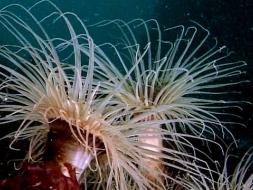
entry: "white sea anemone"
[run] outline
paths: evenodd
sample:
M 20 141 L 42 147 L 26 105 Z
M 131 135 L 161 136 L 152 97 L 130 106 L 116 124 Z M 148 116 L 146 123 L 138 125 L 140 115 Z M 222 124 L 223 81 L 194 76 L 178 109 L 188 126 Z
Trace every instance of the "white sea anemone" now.
M 151 189 L 162 185 L 154 183 L 142 174 L 142 169 L 158 180 L 164 174 L 158 171 L 152 172 L 143 160 L 147 158 L 146 150 L 139 147 L 131 135 L 131 128 L 137 129 L 137 133 L 142 130 L 128 120 L 119 120 L 117 115 L 111 116 L 110 112 L 104 112 L 104 108 L 110 100 L 101 102 L 95 100 L 99 85 L 93 87 L 93 74 L 96 52 L 96 46 L 83 24 L 77 16 L 71 13 L 62 13 L 52 2 L 44 1 L 54 8 L 55 12 L 39 20 L 31 13 L 38 4 L 29 9 L 17 4 L 4 7 L 0 12 L 0 23 L 17 41 L 15 45 L 7 45 L 1 46 L 0 56 L 8 63 L 0 65 L 3 80 L 1 84 L 1 97 L 7 97 L 5 104 L 1 104 L 1 112 L 5 112 L 5 116 L 1 118 L 1 123 L 20 122 L 18 129 L 7 136 L 13 138 L 12 148 L 15 141 L 22 139 L 30 139 L 30 147 L 27 160 L 35 161 L 41 158 L 48 140 L 47 136 L 50 131 L 59 137 L 50 139 L 55 145 L 56 156 L 54 159 L 59 162 L 71 162 L 78 171 L 80 176 L 87 168 L 97 171 L 99 177 L 101 175 L 98 151 L 105 151 L 109 170 L 106 189 L 126 189 L 129 179 L 140 189 Z M 58 38 L 50 38 L 48 33 L 44 29 L 42 25 L 49 21 L 57 22 L 64 21 L 61 29 L 65 28 L 70 32 L 66 39 Z M 35 33 L 31 25 L 14 14 L 13 9 L 17 10 L 25 14 L 31 23 L 35 23 L 35 28 L 40 31 Z M 68 18 L 73 18 L 78 21 L 83 30 L 81 34 L 76 34 Z M 71 53 L 63 58 L 58 55 L 69 50 Z M 93 157 L 95 168 L 91 168 L 89 162 Z M 82 69 L 83 65 L 88 67 L 87 73 Z M 63 137 L 67 142 L 57 142 Z M 84 164 L 78 169 L 79 165 L 78 161 Z
M 238 93 L 226 90 L 226 88 L 245 82 L 238 78 L 244 73 L 241 69 L 247 64 L 243 61 L 234 61 L 228 60 L 232 53 L 227 50 L 225 46 L 219 47 L 216 39 L 209 39 L 209 31 L 197 24 L 189 27 L 179 26 L 163 29 L 162 30 L 156 20 L 150 20 L 146 21 L 138 19 L 127 23 L 121 20 L 105 21 L 96 24 L 97 28 L 110 27 L 112 32 L 117 29 L 121 34 L 121 38 L 117 40 L 118 44 L 103 44 L 111 46 L 118 58 L 116 62 L 102 61 L 97 72 L 100 75 L 96 76 L 101 81 L 101 86 L 107 94 L 113 94 L 113 104 L 125 110 L 134 110 L 136 114 L 141 117 L 145 114 L 146 118 L 151 117 L 169 121 L 174 119 L 182 121 L 176 124 L 170 122 L 166 127 L 171 131 L 180 131 L 198 136 L 212 135 L 216 136 L 215 131 L 216 127 L 224 133 L 230 133 L 226 126 L 226 122 L 220 119 L 221 114 L 223 116 L 229 114 L 223 111 L 235 107 L 241 109 L 238 105 L 239 101 L 232 101 L 227 98 L 227 94 Z M 140 40 L 139 31 L 143 31 L 141 37 L 147 40 Z M 136 117 L 136 121 L 140 118 Z
M 221 174 L 218 181 L 217 189 L 220 190 L 232 189 L 237 190 L 252 190 L 253 188 L 253 173 L 249 171 L 251 171 L 253 163 L 253 156 L 252 149 L 250 150 L 244 154 L 240 161 L 237 165 L 234 171 L 231 176 L 228 172 L 229 167 L 228 162 L 229 156 L 226 157 L 225 165 Z
M 202 181 L 197 181 L 194 179 L 190 178 L 183 180 L 185 184 L 184 185 L 185 189 L 204 190 L 213 190 L 211 189 L 220 190 L 252 190 L 253 188 L 253 175 L 251 171 L 252 169 L 253 159 L 252 148 L 246 152 L 241 159 L 232 172 L 232 174 L 231 175 L 229 171 L 233 170 L 232 165 L 233 164 L 229 164 L 229 159 L 231 159 L 231 155 L 226 154 L 225 159 L 224 165 L 221 172 L 216 172 L 220 175 L 218 175 L 218 180 L 211 184 L 208 182 L 203 178 L 202 177 Z M 217 170 L 219 170 L 219 168 L 217 165 Z
M 224 111 L 232 108 L 241 109 L 238 104 L 241 102 L 227 98 L 227 95 L 235 93 L 224 89 L 245 82 L 239 78 L 244 72 L 240 70 L 247 64 L 242 61 L 230 61 L 229 59 L 232 53 L 227 50 L 225 46 L 219 47 L 216 39 L 210 40 L 208 31 L 204 28 L 195 23 L 195 26 L 186 27 L 182 26 L 178 26 L 162 30 L 156 20 L 150 20 L 146 21 L 137 19 L 127 23 L 121 20 L 103 21 L 94 25 L 97 29 L 109 27 L 111 33 L 115 35 L 115 42 L 99 45 L 102 49 L 107 48 L 111 48 L 116 57 L 112 63 L 106 55 L 101 54 L 94 76 L 101 84 L 102 93 L 111 95 L 111 104 L 114 110 L 123 110 L 132 114 L 128 116 L 138 123 L 144 120 L 149 121 L 155 121 L 156 125 L 151 129 L 147 127 L 146 131 L 151 133 L 162 129 L 164 124 L 166 131 L 160 135 L 147 138 L 143 138 L 141 135 L 137 135 L 139 143 L 145 143 L 145 148 L 158 152 L 162 152 L 163 142 L 168 142 L 168 146 L 180 152 L 187 154 L 188 147 L 183 147 L 191 145 L 187 139 L 194 138 L 205 141 L 209 141 L 211 137 L 216 138 L 222 138 L 227 134 L 234 138 L 230 131 L 226 126 L 233 123 L 232 121 L 222 120 L 221 117 L 237 116 Z M 154 169 L 158 167 L 162 168 L 162 162 L 159 167 L 154 163 Z M 160 160 L 166 158 L 159 155 Z M 192 149 L 198 151 L 196 146 Z M 199 176 L 204 176 L 200 171 Z M 158 121 L 163 121 L 162 125 Z M 187 137 L 181 134 L 187 134 Z
M 124 49 L 121 53 L 117 44 L 107 43 L 95 44 L 87 28 L 78 16 L 73 13 L 63 13 L 52 2 L 43 0 L 28 9 L 18 4 L 13 4 L 0 9 L 0 23 L 12 36 L 16 41 L 14 45 L 2 45 L 0 49 L 0 55 L 7 63 L 0 65 L 0 74 L 3 79 L 0 86 L 0 96 L 6 100 L 0 107 L 0 111 L 5 115 L 0 119 L 1 125 L 14 122 L 19 123 L 17 130 L 5 137 L 13 138 L 11 149 L 17 140 L 28 139 L 30 143 L 27 157 L 28 161 L 38 161 L 43 159 L 43 155 L 48 151 L 46 145 L 50 145 L 57 156 L 52 159 L 58 163 L 69 162 L 76 168 L 78 177 L 81 183 L 90 188 L 115 189 L 167 189 L 171 183 L 183 186 L 182 179 L 188 176 L 198 181 L 203 178 L 209 183 L 213 182 L 212 171 L 206 162 L 196 156 L 201 152 L 190 143 L 189 139 L 198 139 L 212 142 L 202 134 L 214 134 L 214 127 L 220 126 L 225 129 L 224 123 L 219 120 L 217 115 L 221 114 L 220 109 L 233 107 L 233 102 L 200 97 L 207 94 L 222 94 L 226 92 L 214 91 L 236 83 L 222 81 L 242 74 L 239 68 L 246 64 L 239 62 L 224 63 L 223 60 L 230 55 L 226 52 L 219 56 L 224 47 L 216 49 L 216 44 L 210 49 L 206 51 L 201 48 L 210 34 L 201 27 L 206 33 L 201 40 L 194 42 L 197 34 L 197 27 L 190 27 L 186 29 L 182 26 L 171 28 L 164 31 L 181 31 L 174 41 L 163 40 L 160 28 L 156 21 L 147 21 L 137 20 L 127 23 L 120 21 L 102 22 L 91 27 L 115 25 L 122 33 L 124 40 Z M 138 29 L 143 26 L 148 41 L 143 52 L 138 43 L 133 28 Z M 65 37 L 54 36 L 45 29 L 47 24 L 56 26 L 59 22 Z M 36 16 L 35 10 L 42 3 L 50 7 L 51 12 L 44 16 Z M 152 44 L 149 23 L 154 23 L 154 30 L 159 38 Z M 110 48 L 115 56 L 114 62 L 106 53 L 106 48 Z M 15 15 L 14 10 L 23 14 L 26 19 L 22 19 Z M 123 72 L 116 67 L 122 67 Z M 152 54 L 154 48 L 156 53 Z

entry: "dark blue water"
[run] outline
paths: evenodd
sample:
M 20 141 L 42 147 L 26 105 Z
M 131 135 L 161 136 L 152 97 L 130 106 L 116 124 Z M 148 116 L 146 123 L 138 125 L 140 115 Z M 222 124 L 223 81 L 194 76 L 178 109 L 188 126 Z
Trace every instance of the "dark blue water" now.
M 64 1 L 60 0 L 52 0 L 63 12 L 68 11 L 76 13 L 81 19 L 90 23 L 94 23 L 103 20 L 122 19 L 127 21 L 138 18 L 147 19 L 153 18 L 158 20 L 161 25 L 167 26 L 171 26 L 188 23 L 192 20 L 197 22 L 209 30 L 213 36 L 218 38 L 220 43 L 225 44 L 231 49 L 236 51 L 238 55 L 248 62 L 252 62 L 253 58 L 253 54 L 252 51 L 253 47 L 252 43 L 253 39 L 253 23 L 252 16 L 253 0 L 229 0 L 225 1 L 221 0 L 146 0 L 102 0 L 104 1 L 96 0 L 81 0 L 83 1 L 75 0 Z M 2 0 L 0 3 L 0 8 L 12 3 L 17 3 L 28 7 L 34 4 L 37 0 L 32 1 Z

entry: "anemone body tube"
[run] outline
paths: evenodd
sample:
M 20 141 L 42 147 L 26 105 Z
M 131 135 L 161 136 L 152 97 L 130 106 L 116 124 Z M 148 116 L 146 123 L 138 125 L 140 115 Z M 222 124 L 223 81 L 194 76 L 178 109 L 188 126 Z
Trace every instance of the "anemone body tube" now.
M 82 173 L 89 165 L 93 157 L 88 150 L 84 148 L 72 134 L 67 122 L 59 120 L 55 120 L 50 122 L 50 131 L 49 131 L 46 145 L 46 149 L 44 155 L 44 160 L 53 161 L 64 167 L 64 164 L 67 163 L 71 164 L 76 170 L 77 179 L 79 179 Z M 103 151 L 103 144 L 97 138 L 94 143 L 94 147 L 101 150 L 97 150 L 97 154 Z M 88 142 L 92 147 L 93 138 L 91 134 L 89 134 Z M 76 130 L 75 127 L 72 127 L 72 130 Z M 81 135 L 85 136 L 84 131 Z

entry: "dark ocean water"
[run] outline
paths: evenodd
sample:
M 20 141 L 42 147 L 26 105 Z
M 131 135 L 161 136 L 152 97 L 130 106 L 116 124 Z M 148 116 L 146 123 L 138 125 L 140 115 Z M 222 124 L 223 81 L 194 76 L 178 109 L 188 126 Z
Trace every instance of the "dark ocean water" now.
M 76 13 L 81 19 L 90 23 L 95 23 L 102 20 L 122 19 L 128 21 L 138 18 L 147 19 L 156 19 L 164 27 L 169 27 L 182 24 L 189 25 L 192 20 L 198 23 L 210 31 L 212 37 L 217 37 L 219 44 L 226 45 L 230 50 L 235 51 L 238 59 L 245 60 L 248 64 L 246 69 L 248 73 L 247 78 L 253 81 L 253 10 L 253 0 L 168 0 L 70 0 L 66 1 L 60 0 L 55 0 L 53 1 L 63 12 L 68 11 Z M 253 107 L 245 104 L 243 112 L 239 114 L 243 117 L 242 121 L 248 127 L 247 129 L 243 128 L 233 130 L 237 138 L 241 139 L 241 148 L 246 150 L 253 145 Z M 242 92 L 242 99 L 253 102 L 253 82 L 244 86 L 241 86 Z M 12 3 L 17 3 L 28 7 L 38 1 L 8 0 L 0 0 L 0 8 Z M 13 39 L 8 38 L 8 34 L 3 33 L 0 26 L 0 44 L 14 43 Z M 61 27 L 56 28 L 52 28 L 52 32 L 56 35 L 61 32 Z M 17 12 L 17 15 L 22 16 L 22 13 Z M 39 9 L 36 14 L 40 14 Z M 46 14 L 41 11 L 41 15 Z

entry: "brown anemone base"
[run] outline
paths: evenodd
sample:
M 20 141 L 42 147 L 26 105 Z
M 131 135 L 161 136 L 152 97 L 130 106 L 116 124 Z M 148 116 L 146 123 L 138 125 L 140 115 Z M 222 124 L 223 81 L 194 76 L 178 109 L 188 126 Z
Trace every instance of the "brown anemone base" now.
M 25 163 L 21 171 L 22 171 L 22 175 L 20 175 L 6 179 L 0 180 L 0 189 L 3 190 L 80 190 L 80 187 L 77 181 L 75 173 L 75 169 L 69 164 L 64 164 L 66 171 L 67 169 L 68 176 L 63 175 L 61 167 L 53 162 L 45 162 L 47 163 L 31 164 Z

